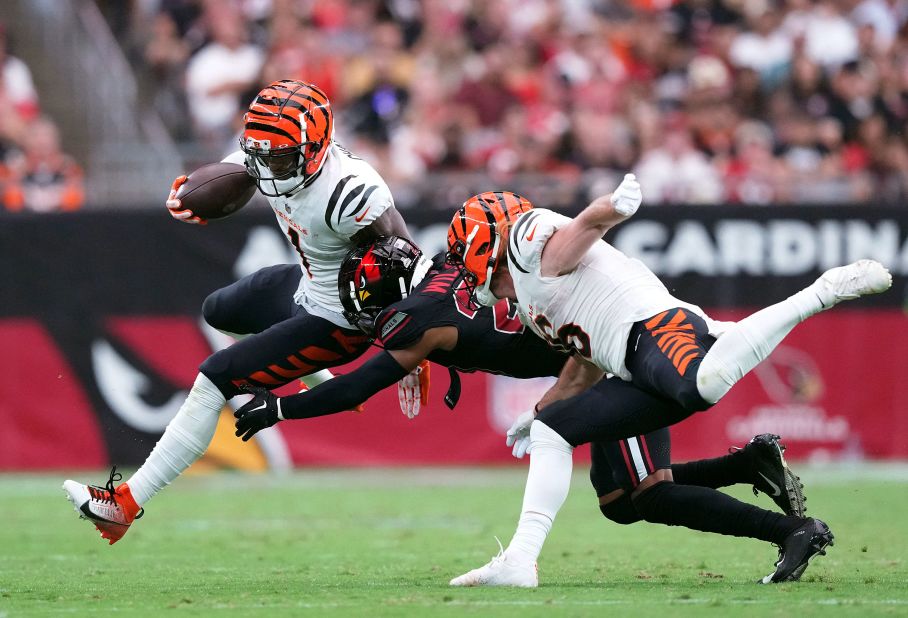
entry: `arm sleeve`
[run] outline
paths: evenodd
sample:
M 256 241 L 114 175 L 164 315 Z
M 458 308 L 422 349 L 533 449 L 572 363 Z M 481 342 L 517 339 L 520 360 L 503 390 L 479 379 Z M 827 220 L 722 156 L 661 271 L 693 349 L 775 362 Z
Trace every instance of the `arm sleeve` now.
M 387 352 L 381 352 L 353 372 L 338 376 L 302 393 L 281 398 L 281 411 L 284 418 L 291 419 L 313 418 L 345 411 L 360 404 L 379 391 L 397 382 L 409 373 Z

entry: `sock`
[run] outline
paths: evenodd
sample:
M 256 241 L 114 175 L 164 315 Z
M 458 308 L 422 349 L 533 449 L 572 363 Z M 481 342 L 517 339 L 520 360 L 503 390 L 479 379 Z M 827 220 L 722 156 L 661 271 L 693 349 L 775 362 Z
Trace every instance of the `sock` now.
M 183 404 L 144 463 L 127 482 L 134 499 L 141 506 L 172 481 L 203 454 L 213 438 L 221 409 L 226 403 L 224 396 L 208 378 L 200 373 Z
M 734 536 L 754 538 L 778 544 L 782 543 L 786 537 L 804 522 L 801 518 L 779 514 L 737 500 L 725 494 L 710 488 L 684 485 L 668 482 L 660 482 L 645 490 L 633 498 L 635 506 L 643 519 L 649 522 L 675 526 L 682 526 L 696 530 Z
M 327 369 L 323 369 L 303 377 L 299 379 L 310 389 L 333 378 L 334 377 L 331 371 Z
M 672 464 L 671 469 L 674 482 L 680 485 L 692 485 L 701 487 L 718 488 L 749 482 L 750 472 L 750 460 L 741 449 L 730 454 L 715 458 Z
M 551 428 L 537 420 L 531 426 L 530 465 L 521 514 L 516 531 L 505 553 L 508 558 L 518 563 L 535 563 L 557 513 L 567 497 L 571 480 L 573 447 Z
M 701 362 L 697 374 L 697 389 L 706 402 L 714 404 L 738 381 L 771 353 L 782 340 L 797 324 L 824 309 L 823 304 L 813 284 L 785 300 L 752 314 L 728 328 L 711 347 Z

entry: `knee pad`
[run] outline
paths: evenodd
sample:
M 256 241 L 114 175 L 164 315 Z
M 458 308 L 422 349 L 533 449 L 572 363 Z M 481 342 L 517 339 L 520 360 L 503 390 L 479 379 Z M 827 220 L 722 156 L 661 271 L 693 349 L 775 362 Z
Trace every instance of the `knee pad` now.
M 619 498 L 607 504 L 600 504 L 599 507 L 603 515 L 609 520 L 619 524 L 626 525 L 632 524 L 641 520 L 641 517 L 637 511 L 629 494 L 626 493 Z
M 558 432 L 539 420 L 535 420 L 531 425 L 530 432 L 531 443 L 528 452 L 532 455 L 533 449 L 539 447 L 553 448 L 557 450 L 569 453 L 573 452 L 573 446 L 562 437 Z

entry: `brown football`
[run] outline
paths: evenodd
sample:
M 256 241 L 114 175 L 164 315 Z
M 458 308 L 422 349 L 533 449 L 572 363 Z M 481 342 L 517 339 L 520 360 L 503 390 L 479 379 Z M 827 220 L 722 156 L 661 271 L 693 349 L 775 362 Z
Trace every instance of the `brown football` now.
M 178 191 L 176 197 L 181 200 L 183 207 L 204 219 L 218 219 L 232 214 L 246 205 L 257 189 L 254 180 L 247 174 L 244 166 L 232 163 L 220 162 L 202 166 L 191 173 Z

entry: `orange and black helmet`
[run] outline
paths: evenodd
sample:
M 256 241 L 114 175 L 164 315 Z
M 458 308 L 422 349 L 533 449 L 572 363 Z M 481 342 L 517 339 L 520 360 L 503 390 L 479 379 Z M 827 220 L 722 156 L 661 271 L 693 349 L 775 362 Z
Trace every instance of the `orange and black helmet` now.
M 244 117 L 244 130 L 240 140 L 241 148 L 245 152 L 247 172 L 255 179 L 260 191 L 269 196 L 288 195 L 312 181 L 321 168 L 333 136 L 333 114 L 328 98 L 318 86 L 295 80 L 280 80 L 271 84 L 259 92 L 250 105 Z
M 495 299 L 489 293 L 490 278 L 500 264 L 505 255 L 510 228 L 521 214 L 533 208 L 528 199 L 510 192 L 498 191 L 478 194 L 467 200 L 456 213 L 448 230 L 447 262 L 461 266 L 464 271 L 465 282 L 476 302 L 481 305 L 494 304 Z

